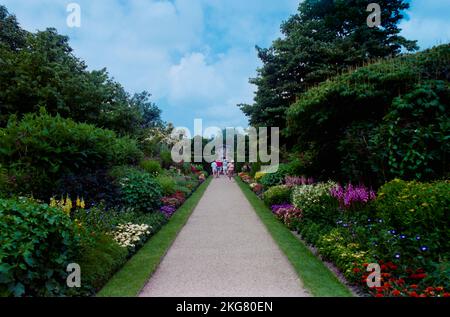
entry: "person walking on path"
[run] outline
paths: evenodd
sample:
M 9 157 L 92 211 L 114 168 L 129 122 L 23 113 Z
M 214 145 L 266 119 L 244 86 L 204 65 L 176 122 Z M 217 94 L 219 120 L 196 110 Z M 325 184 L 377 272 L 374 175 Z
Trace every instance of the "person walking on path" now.
M 217 175 L 217 165 L 216 161 L 213 161 L 211 164 L 212 174 L 213 172 L 213 177 L 216 177 Z
M 227 174 L 228 170 L 228 167 L 229 163 L 226 158 L 223 161 L 223 173 L 225 176 L 229 174 Z
M 228 165 L 227 170 L 227 174 L 230 180 L 232 180 L 232 178 L 234 175 L 234 163 L 232 160 Z
M 223 162 L 218 160 L 217 162 L 216 160 L 217 168 L 217 178 L 220 178 L 221 172 L 222 174 Z

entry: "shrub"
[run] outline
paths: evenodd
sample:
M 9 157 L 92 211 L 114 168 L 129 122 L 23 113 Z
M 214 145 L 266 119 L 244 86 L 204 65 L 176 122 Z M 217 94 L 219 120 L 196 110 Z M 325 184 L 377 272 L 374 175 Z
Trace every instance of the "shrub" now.
M 158 161 L 152 160 L 144 160 L 140 162 L 140 167 L 145 171 L 153 176 L 157 176 L 162 172 L 162 168 L 160 163 Z
M 76 123 L 70 119 L 64 119 L 58 116 L 54 117 L 44 113 L 39 114 L 27 114 L 21 121 L 17 121 L 12 117 L 6 128 L 0 129 L 0 161 L 15 177 L 16 188 L 22 193 L 28 194 L 33 191 L 34 196 L 43 199 L 48 199 L 55 188 L 55 182 L 63 175 L 77 174 L 81 171 L 105 168 L 114 165 L 133 163 L 140 159 L 141 153 L 138 149 L 136 142 L 127 138 L 123 139 L 118 138 L 114 132 L 98 128 L 92 125 Z
M 278 205 L 291 202 L 290 201 L 291 193 L 291 188 L 288 188 L 290 187 L 283 185 L 279 185 L 281 186 L 276 186 L 272 187 L 264 193 L 264 201 L 266 205 L 270 207 L 273 205 Z
M 390 234 L 392 240 L 393 235 L 397 237 L 404 235 L 406 239 L 400 239 L 403 246 L 401 250 L 410 250 L 407 252 L 403 252 L 402 256 L 426 258 L 430 258 L 437 261 L 440 255 L 443 255 L 450 251 L 450 234 L 448 230 L 448 220 L 450 217 L 449 209 L 450 203 L 450 181 L 442 181 L 430 183 L 407 182 L 399 180 L 395 180 L 386 184 L 379 190 L 378 197 L 375 203 L 378 217 L 382 219 L 387 227 L 391 227 L 393 234 Z M 422 246 L 425 250 L 421 251 Z
M 291 170 L 289 165 L 287 164 L 280 164 L 277 172 L 275 173 L 268 173 L 262 176 L 259 182 L 263 185 L 266 189 L 273 186 L 281 185 L 283 182 L 286 176 L 290 174 Z
M 175 191 L 177 185 L 175 181 L 172 177 L 163 175 L 159 175 L 156 179 L 157 183 L 158 182 L 162 189 L 163 193 L 164 196 L 168 196 L 174 194 L 176 190 Z
M 333 261 L 346 277 L 353 277 L 353 268 L 355 263 L 362 264 L 372 257 L 369 252 L 365 250 L 357 243 L 353 242 L 346 232 L 337 228 L 318 239 L 317 246 L 320 253 L 325 259 Z
M 69 195 L 71 197 L 77 197 L 84 198 L 87 206 L 91 206 L 96 203 L 103 202 L 105 203 L 107 208 L 121 204 L 120 193 L 119 187 L 114 183 L 113 179 L 106 170 L 101 169 L 94 171 L 82 171 L 72 174 L 63 175 L 60 180 L 58 180 L 56 188 L 52 194 L 52 195 L 57 197 Z
M 379 191 L 376 206 L 377 212 L 380 218 L 397 229 L 415 228 L 420 229 L 424 232 L 432 232 L 438 230 L 446 231 L 449 217 L 450 195 L 450 181 L 440 181 L 432 183 L 404 182 L 398 179 L 384 185 Z
M 300 222 L 302 218 L 302 211 L 290 204 L 285 204 L 281 205 L 273 205 L 271 209 L 278 219 L 284 223 L 289 229 L 293 230 L 297 227 Z
M 56 296 L 64 294 L 66 290 L 66 267 L 75 258 L 80 242 L 80 237 L 71 219 L 58 208 L 52 208 L 47 205 L 27 199 L 0 199 L 0 255 L 0 288 L 7 289 L 13 296 Z
M 165 150 L 160 153 L 160 155 L 161 163 L 163 168 L 167 169 L 170 168 L 173 163 L 172 157 L 170 151 Z
M 136 173 L 120 179 L 119 182 L 121 188 L 122 200 L 125 206 L 128 207 L 134 208 L 145 213 L 157 211 L 161 204 L 162 192 L 162 188 L 154 178 L 148 174 L 144 173 Z
M 80 256 L 74 261 L 79 264 L 82 270 L 82 278 L 81 289 L 75 290 L 76 294 L 74 295 L 92 296 L 103 287 L 106 283 L 126 262 L 128 254 L 128 250 L 122 247 L 109 235 L 102 233 L 96 233 L 89 243 L 84 245 L 81 250 Z
M 293 202 L 295 206 L 303 211 L 305 219 L 311 220 L 318 223 L 334 225 L 338 217 L 339 217 L 337 201 L 330 195 L 330 189 L 335 187 L 337 183 L 330 182 L 326 183 L 320 183 L 313 185 L 305 185 L 294 188 L 292 196 Z

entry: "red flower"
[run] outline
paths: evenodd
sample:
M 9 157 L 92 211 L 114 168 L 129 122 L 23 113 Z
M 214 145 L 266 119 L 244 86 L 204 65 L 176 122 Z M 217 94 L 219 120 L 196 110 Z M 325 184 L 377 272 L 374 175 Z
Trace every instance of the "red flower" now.
M 393 292 L 392 290 L 392 295 L 395 296 L 400 296 L 401 292 L 398 290 L 394 290 Z
M 443 287 L 439 286 L 438 288 L 437 286 L 435 290 L 439 292 L 443 291 L 444 290 Z
M 368 267 L 368 263 L 364 263 L 363 266 L 363 267 L 367 268 Z
M 419 274 L 414 274 L 410 275 L 410 277 L 409 278 L 418 280 L 423 279 L 427 277 L 427 274 L 423 273 L 417 273 Z
M 409 295 L 411 297 L 418 297 L 418 294 L 414 291 L 412 292 L 410 292 Z
M 381 271 L 386 271 L 388 268 L 386 265 L 381 265 Z
M 375 297 L 379 297 L 378 298 L 384 297 L 384 295 L 380 293 L 378 293 L 378 295 L 377 293 Z
M 417 285 L 413 284 L 409 286 L 411 287 L 409 288 L 413 289 L 417 289 L 419 287 Z
M 427 287 L 426 290 L 426 292 L 430 292 L 434 291 L 434 288 L 432 287 Z
M 445 293 L 444 292 L 443 297 L 449 298 L 447 297 L 450 297 L 450 293 Z
M 353 270 L 354 273 L 358 273 L 362 271 L 358 268 L 356 266 Z

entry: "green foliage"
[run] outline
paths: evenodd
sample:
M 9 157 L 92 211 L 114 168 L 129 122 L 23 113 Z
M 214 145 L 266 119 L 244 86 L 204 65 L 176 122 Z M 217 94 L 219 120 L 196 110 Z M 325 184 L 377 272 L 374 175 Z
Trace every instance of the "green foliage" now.
M 158 210 L 161 204 L 161 200 L 163 192 L 161 187 L 155 179 L 150 175 L 146 173 L 136 173 L 120 179 L 119 182 L 121 189 L 122 199 L 125 206 L 128 207 L 134 208 L 139 211 L 146 213 L 154 212 Z
M 450 59 L 450 45 L 443 45 L 417 54 L 381 61 L 338 76 L 307 91 L 299 99 L 288 111 L 288 134 L 295 139 L 297 148 L 300 152 L 309 151 L 315 153 L 312 169 L 318 173 L 321 178 L 335 178 L 361 180 L 378 185 L 386 180 L 399 176 L 410 178 L 431 179 L 448 174 L 448 164 L 445 163 L 449 150 L 445 142 L 449 136 L 448 103 L 449 105 L 448 66 Z
M 401 0 L 383 0 L 376 2 L 382 7 L 382 28 L 368 28 L 366 22 L 368 14 L 365 10 L 370 1 L 361 0 L 355 1 L 306 0 L 301 2 L 298 13 L 290 17 L 281 27 L 283 37 L 275 40 L 269 49 L 258 48 L 258 55 L 264 65 L 258 69 L 258 76 L 250 81 L 258 87 L 253 105 L 240 105 L 243 112 L 249 117 L 251 126 L 274 126 L 282 128 L 286 126 L 286 111 L 292 103 L 296 101 L 298 95 L 321 82 L 354 66 L 358 66 L 377 58 L 395 56 L 401 53 L 402 49 L 412 50 L 417 49 L 415 42 L 409 41 L 399 35 L 400 31 L 398 25 L 403 17 L 401 12 L 409 7 L 408 2 Z
M 151 95 L 147 91 L 130 96 L 120 84 L 111 79 L 105 69 L 98 71 L 88 71 L 85 63 L 74 56 L 73 51 L 69 44 L 69 37 L 58 34 L 56 30 L 52 28 L 34 33 L 28 33 L 20 28 L 14 16 L 9 15 L 3 5 L 0 9 L 0 23 L 3 27 L 0 31 L 0 102 L 2 106 L 2 112 L 0 116 L 0 126 L 4 126 L 10 114 L 16 114 L 20 117 L 27 113 L 38 112 L 40 107 L 45 107 L 48 113 L 54 115 L 58 114 L 65 118 L 71 118 L 77 122 L 90 123 L 103 128 L 110 129 L 121 135 L 127 135 L 140 136 L 145 129 L 162 124 L 160 116 L 161 112 L 149 99 Z
M 270 187 L 282 184 L 284 180 L 287 175 L 292 175 L 292 170 L 290 165 L 286 164 L 280 164 L 277 172 L 275 173 L 268 173 L 263 176 L 259 181 L 266 189 Z
M 93 170 L 114 165 L 131 163 L 135 162 L 141 157 L 141 153 L 133 140 L 127 138 L 121 139 L 116 137 L 114 132 L 97 128 L 91 125 L 77 123 L 70 119 L 64 119 L 59 116 L 53 117 L 45 113 L 39 114 L 28 114 L 20 121 L 11 119 L 6 128 L 0 129 L 0 162 L 4 164 L 15 177 L 15 186 L 20 193 L 34 193 L 37 197 L 48 199 L 54 190 L 56 181 L 64 174 L 76 173 L 81 170 Z
M 290 203 L 291 193 L 291 188 L 290 188 L 286 186 L 283 185 L 279 186 L 275 186 L 270 188 L 265 192 L 264 193 L 264 201 L 266 205 L 270 207 L 274 205 L 280 205 L 286 203 Z
M 76 295 L 90 296 L 95 294 L 113 275 L 117 271 L 125 264 L 128 254 L 128 250 L 120 246 L 113 240 L 111 236 L 103 233 L 100 233 L 95 235 L 91 243 L 84 245 L 80 254 L 76 261 L 82 269 L 82 288 L 76 290 Z
M 370 253 L 362 248 L 358 243 L 354 243 L 346 231 L 337 228 L 332 230 L 327 234 L 323 235 L 317 242 L 317 246 L 321 255 L 326 259 L 332 261 L 343 273 L 349 279 L 353 277 L 353 273 L 352 269 L 355 267 L 355 263 L 361 265 L 368 262 L 371 257 Z
M 336 186 L 337 183 L 329 182 L 327 183 L 322 183 L 311 185 L 303 185 L 294 188 L 292 196 L 293 204 L 298 208 L 303 211 L 303 218 L 306 220 L 310 220 L 317 223 L 325 225 L 334 225 L 339 216 L 337 200 L 330 196 L 330 189 Z
M 172 177 L 164 175 L 159 175 L 156 179 L 157 183 L 158 182 L 162 189 L 164 197 L 165 196 L 169 196 L 175 193 L 175 190 L 177 185 L 175 181 Z
M 145 171 L 153 176 L 157 176 L 162 172 L 162 168 L 159 162 L 154 160 L 142 160 L 140 163 L 140 167 Z
M 450 214 L 450 181 L 443 181 L 431 183 L 406 182 L 397 179 L 385 185 L 380 189 L 376 203 L 376 209 L 379 216 L 383 220 L 398 231 L 406 231 L 421 235 L 433 233 L 436 239 L 436 244 L 440 241 L 444 244 L 440 246 L 448 245 L 449 238 L 448 221 Z
M 172 157 L 171 156 L 171 152 L 167 150 L 163 150 L 165 151 L 161 151 L 160 156 L 162 167 L 166 169 L 170 168 L 173 163 Z
M 27 199 L 10 200 L 0 199 L 0 285 L 7 288 L 11 295 L 18 296 L 57 296 L 65 293 L 67 275 L 66 268 L 76 255 L 79 247 L 80 239 L 72 220 L 59 209 Z

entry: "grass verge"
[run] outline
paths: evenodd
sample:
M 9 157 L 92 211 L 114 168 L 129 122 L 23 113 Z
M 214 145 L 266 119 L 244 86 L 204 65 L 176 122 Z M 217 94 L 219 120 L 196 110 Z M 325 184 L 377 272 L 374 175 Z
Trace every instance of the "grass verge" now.
M 112 278 L 97 295 L 99 297 L 136 297 L 156 270 L 162 259 L 176 238 L 179 232 L 184 226 L 203 195 L 212 179 L 210 178 L 202 184 L 174 215 L 168 223 L 139 250 L 137 254 L 130 259 L 119 272 L 115 274 Z
M 313 296 L 320 297 L 352 297 L 351 291 L 337 279 L 337 277 L 325 266 L 323 262 L 319 259 L 299 240 L 294 236 L 292 232 L 279 221 L 266 206 L 238 176 L 236 179 L 237 183 L 276 242 L 287 257 L 293 266 L 298 275 L 303 282 L 305 288 L 309 290 Z

